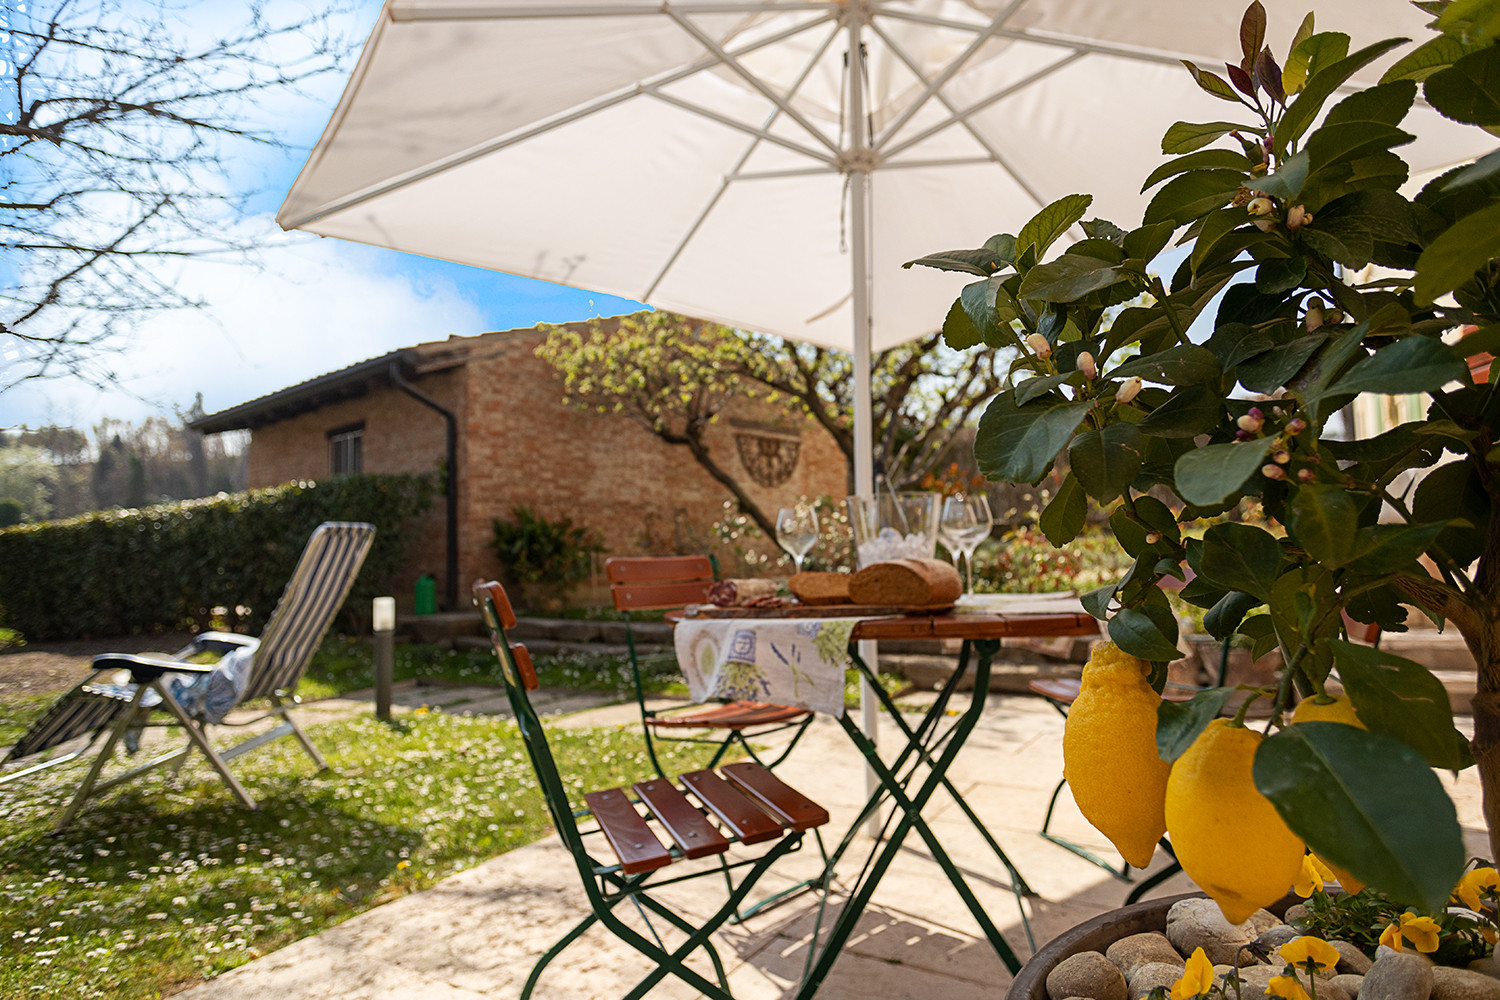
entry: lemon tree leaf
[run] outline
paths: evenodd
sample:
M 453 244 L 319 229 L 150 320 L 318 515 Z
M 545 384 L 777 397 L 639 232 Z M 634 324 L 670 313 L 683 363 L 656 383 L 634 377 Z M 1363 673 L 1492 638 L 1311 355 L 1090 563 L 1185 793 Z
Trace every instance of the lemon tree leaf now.
M 975 443 L 975 456 L 981 472 L 991 479 L 1012 482 L 1034 482 L 1040 478 L 1069 441 L 1091 405 L 1090 401 L 1059 403 L 1038 400 L 1018 407 L 1011 392 L 996 397 L 988 406 L 980 421 Z
M 1075 475 L 1070 472 L 1038 519 L 1039 527 L 1052 545 L 1060 547 L 1073 540 L 1083 528 L 1087 514 L 1087 501 L 1084 491 Z
M 1234 689 L 1221 687 L 1200 691 L 1190 700 L 1180 704 L 1164 701 L 1158 706 L 1156 740 L 1159 756 L 1164 762 L 1173 762 L 1186 752 L 1193 742 L 1223 710 Z
M 1124 608 L 1108 621 L 1109 636 L 1121 650 L 1145 660 L 1158 661 L 1169 661 L 1177 659 L 1183 655 L 1176 645 L 1177 625 L 1169 607 L 1149 605 L 1141 608 Z
M 1436 391 L 1451 381 L 1461 379 L 1467 371 L 1467 365 L 1454 350 L 1434 337 L 1408 336 L 1381 348 L 1372 355 L 1356 363 L 1328 390 L 1332 394 L 1352 394 L 1366 392 L 1393 394 Z
M 1287 527 L 1302 547 L 1318 561 L 1334 568 L 1344 565 L 1352 555 L 1355 547 L 1358 511 L 1353 500 L 1345 490 L 1332 484 L 1310 484 L 1297 489 L 1290 505 L 1291 516 Z
M 1053 242 L 1081 218 L 1092 203 L 1093 195 L 1071 194 L 1057 200 L 1046 206 L 1022 227 L 1015 239 L 1015 254 L 1017 259 L 1031 247 L 1035 247 L 1038 259 Z
M 1442 682 L 1423 665 L 1381 650 L 1340 640 L 1330 640 L 1335 664 L 1357 714 L 1370 730 L 1394 738 L 1420 752 L 1432 767 L 1460 771 L 1474 763 L 1465 741 L 1456 739 L 1450 698 Z
M 1251 525 L 1230 522 L 1212 526 L 1204 533 L 1200 572 L 1211 582 L 1253 595 L 1263 601 L 1269 600 L 1272 587 L 1280 573 L 1282 561 L 1281 548 L 1276 538 L 1265 530 Z
M 1241 443 L 1217 444 L 1187 452 L 1177 459 L 1174 469 L 1179 495 L 1190 504 L 1209 506 L 1218 504 L 1241 488 L 1247 479 L 1259 469 L 1274 439 L 1267 437 Z
M 1389 737 L 1333 722 L 1311 722 L 1286 727 L 1264 741 L 1257 751 L 1253 771 L 1256 788 L 1274 804 L 1284 821 L 1316 854 L 1381 892 L 1430 912 L 1441 912 L 1465 865 L 1465 852 L 1456 810 L 1434 771 L 1417 751 Z
M 1071 468 L 1086 493 L 1102 503 L 1112 500 L 1121 494 L 1138 475 L 1141 465 L 1141 433 L 1134 424 L 1119 422 L 1106 425 L 1102 430 L 1088 430 L 1074 438 L 1069 451 Z

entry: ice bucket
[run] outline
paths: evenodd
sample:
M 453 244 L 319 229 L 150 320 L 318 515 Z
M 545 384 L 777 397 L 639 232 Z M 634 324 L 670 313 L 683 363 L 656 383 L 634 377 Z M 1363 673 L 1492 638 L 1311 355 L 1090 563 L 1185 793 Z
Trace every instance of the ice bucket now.
M 856 555 L 856 568 L 862 568 L 876 562 L 907 558 L 931 558 L 935 556 L 938 531 L 940 495 L 932 492 L 912 492 L 898 493 L 884 492 L 873 498 L 850 496 L 846 499 Z

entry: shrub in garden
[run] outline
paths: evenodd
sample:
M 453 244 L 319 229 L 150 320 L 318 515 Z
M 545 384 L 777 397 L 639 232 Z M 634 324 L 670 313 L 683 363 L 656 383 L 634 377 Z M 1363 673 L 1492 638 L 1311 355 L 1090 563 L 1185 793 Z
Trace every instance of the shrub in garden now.
M 492 548 L 508 574 L 528 596 L 539 597 L 544 603 L 558 604 L 572 586 L 588 578 L 594 555 L 603 553 L 604 549 L 591 529 L 575 525 L 568 516 L 554 521 L 539 515 L 529 507 L 519 506 L 512 509 L 512 521 L 494 519 Z
M 1500 151 L 1432 180 L 1410 199 L 1401 192 L 1410 170 L 1398 151 L 1414 137 L 1400 127 L 1418 96 L 1453 121 L 1491 129 L 1500 124 L 1500 0 L 1424 4 L 1439 35 L 1399 55 L 1377 85 L 1340 94 L 1352 75 L 1403 44 L 1392 38 L 1351 53 L 1348 35 L 1316 30 L 1310 14 L 1279 61 L 1265 41 L 1265 11 L 1252 3 L 1239 32 L 1243 58 L 1222 76 L 1188 65 L 1202 89 L 1232 105 L 1231 121 L 1174 124 L 1162 142 L 1169 159 L 1145 180 L 1155 191 L 1140 227 L 1127 231 L 1103 220 L 1082 221 L 1091 199 L 1075 194 L 1051 204 L 1014 234 L 998 234 L 978 249 L 937 253 L 914 263 L 977 275 L 944 321 L 950 346 L 1016 346 L 1013 385 L 990 403 L 974 445 L 980 469 L 996 481 L 1039 482 L 1065 451 L 1071 468 L 1039 521 L 1049 540 L 1062 545 L 1082 530 L 1088 501 L 1117 505 L 1110 527 L 1134 563 L 1122 577 L 1084 599 L 1122 650 L 1149 662 L 1158 687 L 1177 652 L 1177 626 L 1160 581 L 1196 572 L 1182 597 L 1206 609 L 1205 626 L 1220 640 L 1240 635 L 1259 653 L 1278 647 L 1287 663 L 1278 685 L 1256 692 L 1273 706 L 1253 751 L 1253 787 L 1316 854 L 1401 903 L 1441 912 L 1466 863 L 1456 812 L 1433 771 L 1480 764 L 1492 850 L 1500 855 L 1500 415 L 1496 370 L 1469 372 L 1500 347 Z M 1473 747 L 1455 730 L 1444 686 L 1423 665 L 1346 641 L 1342 616 L 1403 631 L 1406 603 L 1458 629 L 1479 664 Z M 1361 393 L 1429 393 L 1427 415 L 1375 436 L 1345 442 L 1328 433 L 1330 418 Z M 1163 760 L 1178 760 L 1201 738 L 1231 692 L 1220 689 L 1158 712 L 1157 742 Z M 1329 721 L 1283 725 L 1298 698 L 1320 698 L 1335 672 L 1368 730 Z M 1197 539 L 1184 526 L 1225 511 L 1245 497 L 1255 497 L 1282 532 L 1244 523 L 1213 524 Z M 1180 234 L 1193 248 L 1168 283 L 1146 268 Z M 1046 262 L 1047 249 L 1077 223 L 1088 237 Z M 1195 344 L 1186 331 L 1212 305 L 1212 335 Z M 1394 486 L 1413 470 L 1423 478 L 1414 491 Z M 1182 503 L 1179 511 L 1146 492 L 1155 489 Z
M 4 625 L 33 641 L 208 627 L 215 608 L 226 608 L 229 627 L 257 633 L 272 611 L 310 534 L 323 521 L 367 521 L 377 526 L 374 544 L 349 597 L 351 607 L 387 590 L 386 583 L 404 562 L 410 521 L 429 507 L 433 489 L 425 477 L 360 475 L 126 510 L 97 512 L 65 520 L 0 529 L 0 601 Z

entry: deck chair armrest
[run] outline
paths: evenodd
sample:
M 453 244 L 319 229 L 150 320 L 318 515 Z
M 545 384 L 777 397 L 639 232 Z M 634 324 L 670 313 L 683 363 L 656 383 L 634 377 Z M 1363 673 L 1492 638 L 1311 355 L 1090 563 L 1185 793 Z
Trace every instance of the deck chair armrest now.
M 221 656 L 241 647 L 258 645 L 260 640 L 256 637 L 235 633 L 213 632 L 204 632 L 194 636 L 188 645 L 173 655 L 179 659 L 202 652 L 211 652 Z
M 143 683 L 155 680 L 167 673 L 190 673 L 201 674 L 213 672 L 217 664 L 201 664 L 184 661 L 161 655 L 116 653 L 97 655 L 92 662 L 93 670 L 106 670 L 125 669 L 130 671 L 132 682 Z

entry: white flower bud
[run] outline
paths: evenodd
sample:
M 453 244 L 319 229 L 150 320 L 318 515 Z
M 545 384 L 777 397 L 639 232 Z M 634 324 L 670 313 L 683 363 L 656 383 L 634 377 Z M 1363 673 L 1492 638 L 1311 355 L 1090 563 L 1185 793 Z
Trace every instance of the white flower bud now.
M 1294 230 L 1313 222 L 1313 214 L 1306 212 L 1304 205 L 1297 205 L 1288 209 L 1286 219 L 1288 229 Z
M 1246 206 L 1248 213 L 1253 216 L 1267 216 L 1272 212 L 1274 207 L 1272 201 L 1268 198 L 1264 196 L 1257 196 L 1249 201 Z
M 1077 367 L 1084 375 L 1086 379 L 1091 380 L 1097 377 L 1097 366 L 1091 353 L 1086 351 L 1079 354 L 1077 360 Z
M 1262 232 L 1270 232 L 1276 224 L 1274 220 L 1267 218 L 1258 218 L 1253 220 L 1253 224 Z
M 1274 480 L 1284 480 L 1286 477 L 1286 472 L 1281 466 L 1273 464 L 1267 464 L 1262 467 L 1261 472 L 1264 477 Z
M 1115 398 L 1118 403 L 1129 404 L 1138 394 L 1142 387 L 1142 379 L 1138 377 L 1131 377 L 1123 382 L 1117 390 Z
M 1052 348 L 1046 337 L 1039 333 L 1031 333 L 1026 339 L 1027 345 L 1037 357 L 1043 360 L 1049 359 L 1052 353 Z
M 1264 419 L 1248 413 L 1239 417 L 1236 422 L 1239 429 L 1252 433 L 1258 432 L 1262 427 L 1264 423 Z

